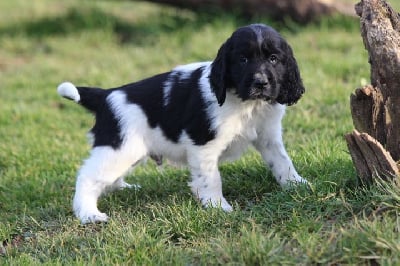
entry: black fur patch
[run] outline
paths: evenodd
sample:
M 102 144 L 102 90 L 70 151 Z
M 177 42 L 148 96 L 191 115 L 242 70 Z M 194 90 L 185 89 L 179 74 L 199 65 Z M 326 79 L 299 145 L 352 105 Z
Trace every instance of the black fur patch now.
M 151 78 L 127 85 L 121 88 L 127 95 L 128 101 L 139 105 L 144 111 L 147 117 L 150 127 L 154 128 L 158 126 L 160 127 L 165 137 L 173 142 L 177 143 L 184 130 L 193 141 L 195 145 L 203 145 L 215 138 L 215 132 L 211 130 L 211 124 L 206 112 L 206 104 L 203 99 L 199 86 L 199 82 L 204 68 L 199 68 L 192 72 L 189 76 L 185 77 L 179 72 L 170 72 L 158 75 Z M 164 97 L 163 92 L 165 83 L 168 79 L 171 83 L 171 87 L 168 104 L 164 107 Z
M 80 104 L 95 114 L 95 124 L 91 131 L 94 136 L 94 140 L 93 147 L 102 146 L 110 146 L 115 149 L 119 148 L 122 142 L 122 139 L 118 122 L 118 119 L 114 115 L 108 104 L 106 102 L 106 98 L 112 90 L 104 90 L 99 88 L 81 87 L 77 87 L 80 95 Z
M 91 131 L 94 135 L 94 140 L 93 147 L 102 146 L 110 146 L 115 149 L 119 148 L 122 143 L 122 138 L 120 132 L 120 127 L 117 120 L 107 104 L 105 104 L 104 107 L 96 112 L 96 122 L 94 126 Z

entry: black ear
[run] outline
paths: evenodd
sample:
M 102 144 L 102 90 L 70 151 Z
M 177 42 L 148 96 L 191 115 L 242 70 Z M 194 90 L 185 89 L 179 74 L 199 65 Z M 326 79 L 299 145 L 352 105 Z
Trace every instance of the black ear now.
M 211 87 L 215 95 L 220 106 L 225 102 L 226 95 L 227 79 L 227 74 L 228 56 L 230 44 L 229 38 L 220 48 L 215 59 L 212 64 L 210 76 L 209 76 Z
M 305 91 L 301 78 L 298 66 L 296 60 L 293 55 L 292 49 L 287 45 L 287 55 L 286 68 L 282 86 L 278 97 L 277 102 L 288 105 L 289 106 L 294 104 L 300 99 L 302 95 Z

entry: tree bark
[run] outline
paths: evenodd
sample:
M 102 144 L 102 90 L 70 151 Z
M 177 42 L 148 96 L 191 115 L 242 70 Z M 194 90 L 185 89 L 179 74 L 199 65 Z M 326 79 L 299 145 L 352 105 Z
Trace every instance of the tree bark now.
M 353 119 L 353 123 L 355 127 L 358 131 L 367 133 L 377 140 L 382 144 L 386 143 L 386 137 L 384 129 L 385 128 L 384 119 L 384 110 L 383 97 L 381 91 L 371 85 L 368 85 L 362 88 L 356 89 L 355 93 L 350 96 L 350 106 Z
M 352 117 L 355 128 L 362 133 L 361 135 L 356 132 L 345 136 L 354 163 L 359 176 L 364 179 L 370 179 L 377 173 L 384 175 L 399 176 L 399 171 L 395 161 L 400 160 L 400 15 L 391 8 L 385 0 L 362 0 L 356 6 L 356 12 L 360 17 L 361 33 L 365 47 L 368 51 L 371 68 L 371 84 L 355 91 L 350 98 Z M 376 169 L 367 174 L 366 167 L 370 169 Z
M 268 15 L 278 19 L 282 19 L 285 17 L 289 17 L 298 22 L 306 23 L 325 15 L 330 15 L 334 13 L 339 13 L 351 16 L 355 15 L 354 11 L 351 5 L 337 0 L 272 0 L 147 0 L 151 2 L 166 4 L 182 8 L 186 8 L 194 10 L 198 10 L 213 9 L 217 8 L 228 11 L 237 11 L 247 16 L 262 15 Z
M 380 176 L 384 180 L 396 179 L 399 174 L 399 170 L 397 165 L 390 155 L 377 140 L 373 138 L 367 133 L 359 133 L 356 129 L 352 133 L 345 136 L 353 161 L 356 166 L 357 173 L 360 178 L 368 183 L 376 176 Z

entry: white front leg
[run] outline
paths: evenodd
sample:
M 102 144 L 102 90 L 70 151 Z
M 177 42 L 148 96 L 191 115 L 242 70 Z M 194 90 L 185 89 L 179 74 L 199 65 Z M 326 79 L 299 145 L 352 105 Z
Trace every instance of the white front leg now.
M 264 160 L 271 170 L 274 176 L 278 183 L 282 186 L 295 183 L 307 183 L 307 181 L 300 176 L 297 172 L 282 143 L 271 143 L 265 147 L 262 151 L 260 151 Z
M 218 168 L 218 158 L 210 158 L 204 155 L 202 157 L 201 152 L 197 152 L 188 157 L 189 163 L 192 179 L 192 180 L 189 184 L 194 195 L 205 207 L 221 207 L 225 211 L 232 211 L 232 207 L 226 200 L 223 196 L 222 191 L 222 183 L 220 175 Z
M 281 135 L 276 134 L 274 138 L 265 138 L 265 135 L 258 140 L 254 144 L 255 148 L 260 152 L 267 166 L 269 167 L 278 183 L 282 186 L 299 183 L 309 183 L 299 175 L 296 170 L 285 149 L 282 139 Z

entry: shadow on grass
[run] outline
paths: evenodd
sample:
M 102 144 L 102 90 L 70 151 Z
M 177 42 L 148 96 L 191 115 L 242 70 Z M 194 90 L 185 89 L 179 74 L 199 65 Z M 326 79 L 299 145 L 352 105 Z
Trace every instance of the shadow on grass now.
M 60 36 L 72 34 L 88 30 L 109 30 L 115 34 L 118 42 L 122 45 L 131 43 L 140 44 L 147 44 L 156 41 L 159 34 L 169 34 L 178 32 L 183 32 L 183 38 L 187 39 L 189 33 L 194 33 L 206 25 L 222 24 L 229 22 L 237 27 L 252 23 L 259 22 L 268 24 L 280 31 L 284 31 L 296 34 L 302 31 L 303 26 L 296 23 L 288 19 L 284 19 L 280 21 L 273 20 L 268 17 L 244 17 L 233 11 L 229 13 L 225 11 L 217 10 L 212 11 L 208 10 L 193 12 L 180 12 L 179 9 L 172 9 L 161 10 L 149 19 L 134 22 L 125 20 L 122 18 L 104 11 L 96 7 L 84 8 L 70 8 L 65 13 L 58 16 L 43 17 L 35 21 L 24 21 L 6 26 L 0 27 L 0 37 L 23 35 L 33 38 L 42 38 L 50 36 Z M 320 21 L 312 22 L 316 27 L 327 28 L 341 28 L 346 29 L 358 26 L 352 18 L 340 17 L 331 17 Z
M 142 44 L 153 42 L 157 40 L 158 35 L 179 32 L 189 33 L 195 32 L 206 25 L 224 24 L 226 21 L 238 27 L 244 25 L 256 22 L 260 22 L 268 24 L 274 27 L 279 31 L 284 30 L 294 34 L 301 32 L 302 26 L 289 20 L 275 21 L 267 17 L 243 17 L 234 12 L 226 12 L 217 10 L 211 11 L 185 12 L 181 12 L 177 9 L 171 9 L 161 10 L 150 18 L 135 22 L 129 21 L 100 9 L 95 7 L 79 8 L 69 8 L 63 15 L 43 17 L 34 21 L 23 21 L 5 26 L 0 27 L 0 37 L 23 35 L 33 38 L 44 38 L 50 36 L 60 36 L 67 35 L 89 30 L 109 30 L 115 34 L 117 39 L 120 44 L 127 44 L 131 43 Z M 329 28 L 338 26 L 336 22 L 341 21 L 339 25 L 346 27 L 348 19 L 343 18 L 339 19 L 332 18 L 324 20 L 324 23 L 316 22 L 314 24 Z
M 137 43 L 142 44 L 157 40 L 157 35 L 172 33 L 176 31 L 189 31 L 194 32 L 206 24 L 212 23 L 217 20 L 229 19 L 230 21 L 234 21 L 238 24 L 244 24 L 244 20 L 229 14 L 220 14 L 218 17 L 215 13 L 209 14 L 194 14 L 190 15 L 186 12 L 181 13 L 175 12 L 160 11 L 157 15 L 145 20 L 136 22 L 127 21 L 121 18 L 97 8 L 70 8 L 63 15 L 41 18 L 35 21 L 24 21 L 6 26 L 0 27 L 0 37 L 23 35 L 33 38 L 42 38 L 50 36 L 60 36 L 72 34 L 88 30 L 110 30 L 115 34 L 118 41 L 122 44 Z
M 258 156 L 251 155 L 235 163 L 227 163 L 220 166 L 220 169 L 223 182 L 223 194 L 230 203 L 238 205 L 241 210 L 247 210 L 258 205 L 262 206 L 267 198 L 275 198 L 275 193 L 278 201 L 290 201 L 290 192 L 280 187 L 269 170 Z M 153 170 L 135 173 L 127 178 L 131 182 L 136 182 L 143 187 L 137 191 L 125 190 L 111 193 L 105 197 L 107 199 L 102 203 L 108 206 L 104 209 L 114 209 L 113 205 L 116 204 L 124 208 L 146 209 L 147 205 L 157 204 L 162 203 L 167 205 L 171 203 L 171 198 L 178 198 L 188 200 L 192 199 L 193 197 L 187 184 L 190 180 L 190 174 L 188 170 L 176 169 L 172 167 L 168 167 L 166 172 Z M 302 187 L 295 189 L 296 193 L 304 194 L 305 198 L 310 197 L 324 197 L 327 195 L 338 194 L 342 191 L 346 191 L 353 190 L 361 186 L 356 177 L 352 166 L 352 162 L 348 160 L 335 159 L 337 160 L 304 166 L 299 165 L 299 169 L 303 169 L 300 174 L 310 181 L 316 191 L 311 191 L 306 187 Z M 318 179 L 318 176 L 311 177 L 310 174 L 317 173 L 324 179 Z

